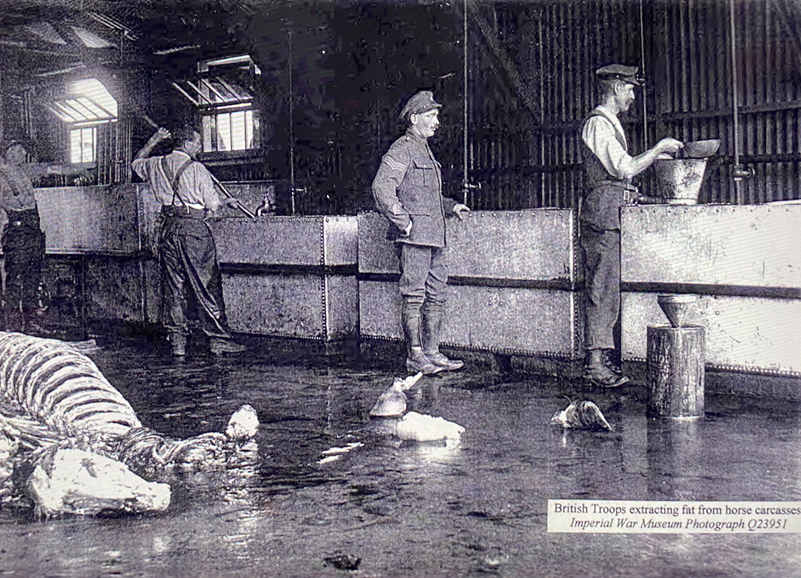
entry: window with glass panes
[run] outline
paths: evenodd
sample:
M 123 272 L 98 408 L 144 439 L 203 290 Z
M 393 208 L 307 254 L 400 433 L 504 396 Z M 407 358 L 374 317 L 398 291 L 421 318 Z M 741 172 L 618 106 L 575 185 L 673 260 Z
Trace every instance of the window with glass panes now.
M 93 163 L 96 159 L 96 151 L 97 129 L 96 125 L 90 127 L 74 128 L 70 130 L 70 163 L 74 164 L 87 163 Z

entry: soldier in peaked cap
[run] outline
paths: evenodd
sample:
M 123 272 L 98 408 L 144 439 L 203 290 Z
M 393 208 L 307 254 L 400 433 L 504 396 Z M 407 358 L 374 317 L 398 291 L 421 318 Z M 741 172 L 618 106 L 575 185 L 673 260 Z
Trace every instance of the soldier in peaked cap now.
M 634 158 L 629 154 L 627 141 L 618 114 L 628 111 L 635 98 L 634 87 L 640 84 L 637 78 L 638 68 L 617 64 L 611 64 L 596 70 L 600 102 L 584 122 L 581 135 L 582 169 L 584 176 L 584 192 L 579 212 L 581 245 L 584 254 L 585 286 L 586 357 L 584 367 L 584 378 L 597 387 L 616 387 L 629 382 L 612 354 L 615 350 L 614 332 L 619 319 L 620 305 L 620 207 L 637 199 L 637 188 L 631 185 L 632 178 L 649 168 L 660 154 L 674 154 L 683 146 L 681 142 L 672 138 L 663 138 L 652 148 Z
M 402 298 L 402 324 L 407 347 L 407 367 L 409 371 L 430 374 L 459 369 L 463 365 L 462 361 L 449 359 L 439 351 L 440 332 L 446 299 L 447 267 L 444 257 L 446 241 L 445 218 L 455 214 L 461 221 L 470 208 L 442 195 L 442 182 L 440 165 L 435 159 L 427 141 L 436 131 L 439 125 L 438 114 L 441 106 L 429 91 L 421 91 L 411 97 L 402 110 L 400 117 L 409 124 L 406 134 L 394 142 L 384 156 L 372 185 L 372 191 L 378 209 L 390 222 L 390 238 L 396 241 L 399 253 L 401 275 L 399 287 Z
M 400 114 L 401 119 L 408 122 L 409 118 L 412 114 L 421 114 L 432 110 L 441 108 L 441 104 L 437 103 L 433 97 L 433 93 L 429 91 L 420 91 L 409 99 L 403 108 Z
M 620 80 L 628 84 L 638 86 L 641 84 L 637 76 L 638 72 L 638 67 L 627 66 L 618 64 L 610 64 L 596 70 L 596 78 L 600 80 Z

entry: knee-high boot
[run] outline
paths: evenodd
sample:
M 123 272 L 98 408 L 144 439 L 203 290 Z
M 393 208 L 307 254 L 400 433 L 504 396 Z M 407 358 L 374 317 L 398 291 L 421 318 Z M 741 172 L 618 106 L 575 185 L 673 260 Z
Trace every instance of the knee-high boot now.
M 421 344 L 420 329 L 420 304 L 412 302 L 404 302 L 402 308 L 402 325 L 407 347 L 407 356 L 406 365 L 408 370 L 412 372 L 421 372 L 426 375 L 430 375 L 438 373 L 445 369 L 438 366 L 429 361 L 423 352 Z
M 439 351 L 441 327 L 444 313 L 444 304 L 426 301 L 421 308 L 421 320 L 422 342 L 423 353 L 430 362 L 446 371 L 454 371 L 463 367 L 463 362 L 460 360 L 451 360 Z

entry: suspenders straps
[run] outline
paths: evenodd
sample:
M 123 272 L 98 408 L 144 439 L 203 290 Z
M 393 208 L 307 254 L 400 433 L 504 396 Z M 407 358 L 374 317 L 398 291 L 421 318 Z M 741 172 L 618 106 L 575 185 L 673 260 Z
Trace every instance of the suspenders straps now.
M 0 175 L 10 188 L 14 197 L 19 197 L 22 193 L 22 192 L 18 185 L 10 175 L 2 168 L 0 168 Z
M 166 156 L 161 158 L 161 167 L 164 174 L 171 186 L 173 193 L 171 204 L 174 207 L 176 198 L 181 202 L 183 206 L 187 206 L 183 199 L 182 200 L 178 192 L 178 188 L 179 180 L 183 173 L 194 161 L 192 158 L 187 159 L 177 170 L 174 176 L 172 175 L 167 162 Z

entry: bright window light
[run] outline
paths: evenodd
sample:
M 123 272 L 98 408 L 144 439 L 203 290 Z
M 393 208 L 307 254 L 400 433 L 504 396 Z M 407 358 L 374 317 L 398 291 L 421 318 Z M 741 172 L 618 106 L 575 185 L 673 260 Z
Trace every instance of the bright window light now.
M 70 163 L 75 164 L 95 162 L 96 147 L 97 129 L 96 125 L 89 127 L 77 128 L 70 130 Z
M 217 114 L 203 116 L 203 139 L 205 152 L 222 151 L 238 151 L 254 148 L 254 130 L 255 126 L 253 110 L 239 110 L 230 112 L 221 112 Z
M 92 78 L 71 82 L 69 89 L 69 94 L 76 97 L 79 102 L 84 103 L 88 100 L 95 106 L 91 109 L 98 118 L 107 117 L 117 118 L 118 114 L 118 103 L 99 80 Z
M 53 101 L 49 109 L 60 119 L 69 125 L 69 157 L 72 164 L 96 162 L 98 125 L 105 123 L 116 121 L 118 117 L 118 103 L 99 80 L 92 78 L 70 82 L 67 87 L 67 95 L 62 99 Z
M 202 122 L 203 152 L 220 152 L 241 151 L 259 148 L 259 116 L 253 105 L 254 97 L 245 83 L 238 80 L 244 73 L 256 76 L 262 73 L 249 55 L 237 55 L 199 62 L 197 66 L 198 75 L 195 79 L 178 81 L 171 83 L 179 92 L 196 107 Z

